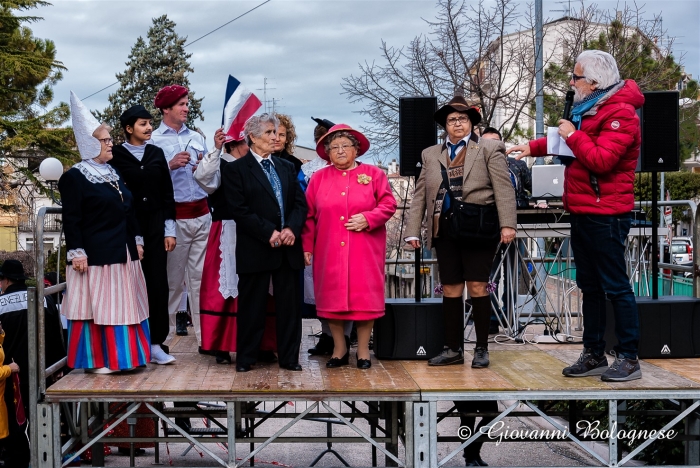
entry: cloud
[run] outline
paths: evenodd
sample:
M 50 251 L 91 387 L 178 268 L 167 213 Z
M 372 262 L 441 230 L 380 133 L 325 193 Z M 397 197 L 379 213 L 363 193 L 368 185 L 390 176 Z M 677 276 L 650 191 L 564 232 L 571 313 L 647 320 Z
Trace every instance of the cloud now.
M 227 76 L 232 73 L 263 100 L 263 79 L 268 79 L 267 100 L 276 99 L 278 111 L 291 115 L 296 125 L 300 146 L 312 146 L 313 116 L 361 126 L 364 118 L 356 113 L 362 106 L 350 103 L 342 94 L 341 79 L 358 72 L 358 63 L 377 59 L 382 39 L 392 46 L 406 46 L 414 36 L 430 32 L 424 19 L 433 19 L 437 10 L 434 1 L 327 1 L 274 0 L 189 47 L 194 72 L 189 78 L 197 97 L 204 97 L 203 110 L 205 120 L 199 125 L 210 139 L 220 122 Z M 86 1 L 54 0 L 52 6 L 42 7 L 30 13 L 45 17 L 43 21 L 31 25 L 36 37 L 52 39 L 56 44 L 59 58 L 69 69 L 55 88 L 56 101 L 67 101 L 71 89 L 83 98 L 116 81 L 115 74 L 124 70 L 130 50 L 138 36 L 145 37 L 152 18 L 165 14 L 177 24 L 177 32 L 192 41 L 261 3 L 245 1 L 190 1 L 186 0 L 148 1 Z M 686 69 L 697 77 L 700 72 L 698 27 L 700 3 L 695 0 L 672 0 L 663 2 L 664 25 L 672 36 L 685 36 L 676 40 L 686 52 Z M 111 88 L 85 101 L 91 109 L 103 109 L 107 104 L 107 96 L 116 89 Z M 543 16 L 553 18 L 562 14 L 551 10 L 561 9 L 561 3 L 545 0 Z M 661 7 L 646 5 L 648 15 L 661 13 Z M 614 8 L 617 2 L 598 1 L 602 8 Z

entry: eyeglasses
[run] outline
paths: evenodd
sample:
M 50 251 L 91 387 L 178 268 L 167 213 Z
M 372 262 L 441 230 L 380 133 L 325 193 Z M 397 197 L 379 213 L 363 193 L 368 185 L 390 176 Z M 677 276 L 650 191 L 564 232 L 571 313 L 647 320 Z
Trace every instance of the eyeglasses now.
M 458 124 L 465 124 L 469 121 L 470 121 L 469 117 L 465 116 L 463 117 L 455 117 L 447 119 L 447 124 L 453 126 Z
M 113 143 L 113 138 L 104 138 L 102 139 L 98 139 L 98 140 L 106 145 L 112 145 Z
M 329 151 L 337 153 L 342 149 L 343 152 L 345 152 L 349 150 L 350 148 L 354 148 L 354 146 L 352 145 L 344 145 L 340 146 L 331 146 Z
M 581 79 L 585 79 L 586 78 L 585 76 L 581 76 L 577 75 L 574 73 L 572 73 L 572 81 L 574 81 L 574 84 L 577 80 Z

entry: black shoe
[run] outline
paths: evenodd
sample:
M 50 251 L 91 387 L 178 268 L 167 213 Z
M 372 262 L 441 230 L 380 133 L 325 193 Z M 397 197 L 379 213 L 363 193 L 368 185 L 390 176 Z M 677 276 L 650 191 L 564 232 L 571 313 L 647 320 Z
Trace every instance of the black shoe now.
M 187 323 L 188 319 L 187 312 L 176 312 L 176 335 L 181 336 L 187 336 L 188 334 L 187 327 Z
M 348 350 L 342 358 L 333 357 L 327 361 L 326 366 L 328 368 L 335 368 L 347 365 L 349 364 L 349 348 Z
M 604 355 L 596 356 L 590 348 L 585 348 L 576 363 L 563 369 L 562 374 L 567 377 L 582 377 L 600 375 L 608 370 L 607 358 Z
M 121 456 L 122 455 L 130 456 L 130 448 L 124 447 L 118 447 L 118 452 Z M 134 451 L 135 456 L 140 456 L 145 454 L 146 453 L 144 449 L 142 448 L 135 448 Z
M 203 355 L 216 356 L 217 352 L 218 351 L 208 350 L 204 350 L 200 345 L 198 348 L 198 353 Z
M 285 369 L 291 371 L 301 371 L 303 370 L 301 365 L 297 363 L 292 363 L 290 364 L 282 364 L 281 363 L 280 368 Z
M 258 354 L 258 362 L 265 363 L 274 363 L 278 361 L 278 359 L 274 352 L 270 350 L 261 350 Z
M 232 362 L 231 356 L 228 352 L 222 351 L 218 351 L 216 352 L 215 353 L 215 357 L 217 364 L 231 364 Z
M 641 377 L 641 369 L 638 359 L 632 359 L 618 356 L 612 350 L 611 353 L 615 359 L 612 365 L 601 376 L 601 380 L 605 381 L 616 382 L 628 381 L 642 378 Z
M 473 358 L 471 366 L 473 368 L 484 368 L 488 367 L 490 363 L 489 358 L 489 353 L 487 348 L 482 347 L 478 347 L 474 349 Z
M 241 372 L 239 373 L 248 372 L 252 369 L 252 365 L 250 364 L 236 364 L 236 372 Z
M 331 355 L 333 351 L 334 346 L 333 339 L 330 335 L 323 333 L 319 334 L 319 339 L 315 347 L 308 350 L 309 355 Z
M 442 366 L 458 364 L 463 364 L 464 362 L 463 352 L 461 349 L 454 351 L 447 347 L 445 347 L 442 352 L 438 355 L 428 360 L 428 366 Z
M 357 361 L 357 368 L 360 369 L 365 370 L 371 368 L 371 360 L 369 359 L 362 359 L 358 358 Z
M 482 460 L 480 456 L 477 455 L 476 457 L 465 458 L 465 466 L 489 466 L 486 462 Z

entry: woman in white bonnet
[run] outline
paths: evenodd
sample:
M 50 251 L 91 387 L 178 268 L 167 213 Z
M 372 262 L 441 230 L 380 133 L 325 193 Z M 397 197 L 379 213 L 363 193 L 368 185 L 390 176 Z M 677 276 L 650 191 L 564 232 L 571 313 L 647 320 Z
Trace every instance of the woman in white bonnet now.
M 82 160 L 62 175 L 58 183 L 63 207 L 63 221 L 68 253 L 66 300 L 62 309 L 68 320 L 68 365 L 73 368 L 84 368 L 86 372 L 109 373 L 133 369 L 150 361 L 150 334 L 148 324 L 148 302 L 144 277 L 139 260 L 143 257 L 143 243 L 132 205 L 132 195 L 117 172 L 107 163 L 112 157 L 112 140 L 109 133 L 110 127 L 97 121 L 74 93 L 70 93 L 73 129 Z

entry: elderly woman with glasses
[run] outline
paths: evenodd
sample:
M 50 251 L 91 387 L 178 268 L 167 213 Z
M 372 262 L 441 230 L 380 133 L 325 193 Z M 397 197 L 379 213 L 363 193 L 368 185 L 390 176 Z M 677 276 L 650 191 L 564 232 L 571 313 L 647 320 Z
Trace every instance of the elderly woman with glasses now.
M 99 123 L 72 92 L 71 97 L 72 124 L 82 161 L 62 175 L 58 183 L 63 205 L 63 219 L 69 264 L 66 271 L 67 292 L 62 311 L 68 320 L 68 366 L 98 373 L 110 373 L 145 365 L 151 358 L 148 300 L 145 281 L 140 261 L 143 256 L 143 242 L 133 208 L 133 196 L 116 170 L 107 163 L 112 157 L 112 142 L 108 126 Z
M 313 260 L 314 288 L 318 316 L 328 320 L 334 343 L 333 355 L 325 365 L 330 368 L 349 365 L 349 352 L 344 335 L 344 321 L 355 320 L 358 334 L 357 367 L 361 369 L 371 368 L 369 342 L 374 320 L 384 315 L 385 305 L 384 297 L 386 242 L 386 223 L 395 212 L 397 205 L 384 172 L 375 166 L 360 163 L 355 160 L 369 149 L 370 144 L 364 135 L 344 123 L 332 127 L 317 143 L 317 152 L 322 159 L 330 160 L 331 165 L 318 171 L 311 177 L 306 193 L 308 213 L 302 236 L 305 260 L 307 265 Z

